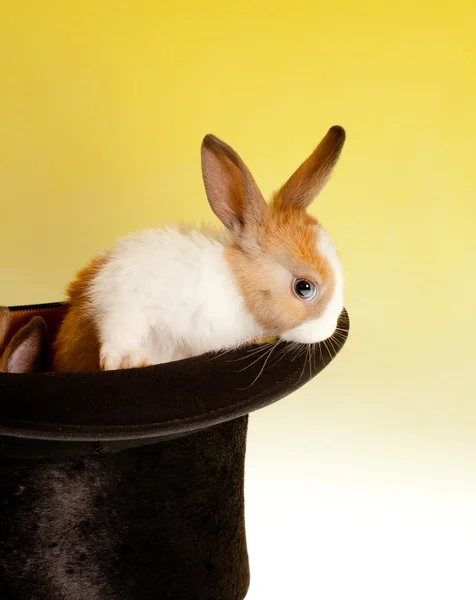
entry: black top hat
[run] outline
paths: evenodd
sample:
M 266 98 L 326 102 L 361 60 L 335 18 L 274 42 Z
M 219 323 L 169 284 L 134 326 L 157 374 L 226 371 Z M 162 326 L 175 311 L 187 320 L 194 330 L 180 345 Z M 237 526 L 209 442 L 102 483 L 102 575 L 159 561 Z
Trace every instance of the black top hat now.
M 283 341 L 266 350 L 245 348 L 137 369 L 89 373 L 0 374 L 0 599 L 5 600 L 146 600 L 243 600 L 250 584 L 243 505 L 244 463 L 248 414 L 273 403 L 298 389 L 327 366 L 346 341 L 350 322 L 344 309 L 334 337 L 308 352 L 293 354 Z M 10 336 L 35 313 L 46 319 L 50 342 L 67 305 L 56 304 L 10 308 L 13 316 Z

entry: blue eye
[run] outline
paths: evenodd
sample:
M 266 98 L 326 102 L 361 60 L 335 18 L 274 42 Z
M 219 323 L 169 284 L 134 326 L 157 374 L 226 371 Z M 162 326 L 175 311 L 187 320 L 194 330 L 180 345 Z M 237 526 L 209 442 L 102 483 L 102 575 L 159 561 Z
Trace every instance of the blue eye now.
M 305 279 L 295 279 L 293 286 L 295 294 L 300 298 L 306 300 L 312 300 L 316 296 L 317 290 L 315 285 L 311 282 Z

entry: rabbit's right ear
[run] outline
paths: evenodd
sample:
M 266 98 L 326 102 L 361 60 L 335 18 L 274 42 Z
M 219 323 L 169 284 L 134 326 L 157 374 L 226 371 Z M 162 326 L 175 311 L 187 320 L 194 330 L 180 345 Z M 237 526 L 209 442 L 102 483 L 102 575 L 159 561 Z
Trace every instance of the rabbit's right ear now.
M 9 328 L 11 316 L 10 311 L 7 307 L 0 306 L 0 351 L 1 353 L 2 346 L 7 333 Z
M 46 326 L 44 321 L 41 317 L 37 316 L 31 319 L 30 322 L 23 327 L 17 332 L 8 345 L 2 358 L 3 366 L 6 371 L 10 373 L 23 373 L 43 371 L 46 369 L 47 361 L 47 349 Z
M 315 150 L 300 166 L 282 187 L 276 195 L 277 199 L 282 203 L 305 211 L 325 185 L 332 173 L 341 153 L 346 137 L 345 130 L 339 126 L 332 126 Z
M 239 156 L 231 147 L 212 135 L 207 135 L 202 142 L 201 153 L 202 175 L 209 203 L 214 213 L 226 227 L 234 233 L 238 233 L 247 225 L 260 222 L 264 213 L 267 209 L 267 205 L 250 172 Z

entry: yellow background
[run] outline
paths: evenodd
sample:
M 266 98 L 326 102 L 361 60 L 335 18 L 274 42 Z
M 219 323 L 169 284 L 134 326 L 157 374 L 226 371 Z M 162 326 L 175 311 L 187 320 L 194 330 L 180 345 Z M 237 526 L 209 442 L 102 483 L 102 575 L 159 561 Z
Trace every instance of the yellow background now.
M 300 392 L 251 417 L 247 487 L 248 532 L 252 570 L 250 599 L 333 598 L 475 598 L 474 565 L 476 486 L 475 334 L 476 34 L 474 3 L 406 0 L 396 3 L 369 1 L 218 2 L 118 0 L 44 1 L 0 0 L 0 303 L 9 305 L 60 300 L 67 281 L 86 260 L 125 233 L 175 220 L 212 219 L 201 182 L 199 152 L 202 137 L 211 131 L 229 143 L 243 156 L 267 197 L 298 166 L 333 123 L 346 127 L 348 140 L 333 179 L 312 209 L 337 241 L 347 275 L 346 302 L 353 326 L 343 354 L 320 376 Z

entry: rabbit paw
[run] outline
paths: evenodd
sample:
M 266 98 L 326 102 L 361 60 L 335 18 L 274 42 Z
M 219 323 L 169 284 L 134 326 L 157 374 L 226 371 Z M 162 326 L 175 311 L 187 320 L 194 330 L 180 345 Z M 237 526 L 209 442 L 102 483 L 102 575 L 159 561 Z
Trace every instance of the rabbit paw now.
M 139 368 L 149 366 L 151 362 L 144 350 L 140 350 L 129 352 L 118 352 L 116 349 L 112 350 L 108 350 L 107 347 L 103 347 L 100 354 L 100 366 L 101 370 L 113 370 L 135 368 Z

